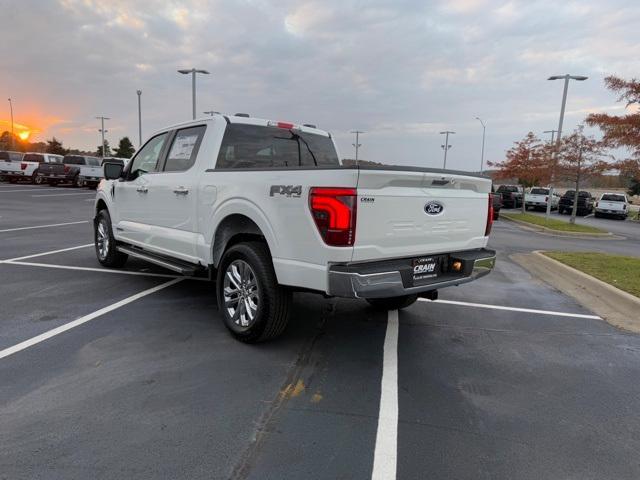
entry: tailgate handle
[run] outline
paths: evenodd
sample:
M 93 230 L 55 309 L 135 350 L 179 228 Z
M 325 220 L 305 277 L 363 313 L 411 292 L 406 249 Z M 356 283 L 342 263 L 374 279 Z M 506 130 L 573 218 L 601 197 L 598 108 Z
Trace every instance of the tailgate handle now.
M 431 185 L 439 186 L 443 186 L 449 184 L 449 183 L 453 184 L 456 182 L 451 178 L 447 178 L 443 177 L 439 179 L 434 179 L 432 180 Z
M 141 186 L 137 187 L 136 191 L 140 193 L 146 193 L 148 192 L 148 188 L 144 186 Z

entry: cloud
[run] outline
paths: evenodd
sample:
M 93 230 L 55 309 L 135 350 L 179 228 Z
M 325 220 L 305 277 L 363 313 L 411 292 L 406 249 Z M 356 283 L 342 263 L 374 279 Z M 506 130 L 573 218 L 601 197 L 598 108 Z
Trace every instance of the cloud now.
M 615 97 L 603 88 L 602 78 L 609 73 L 635 77 L 640 69 L 640 43 L 635 41 L 640 15 L 636 0 L 586 1 L 402 0 L 340 1 L 246 0 L 231 2 L 200 0 L 150 0 L 145 2 L 81 0 L 22 0 L 3 8 L 3 36 L 12 40 L 0 43 L 0 85 L 14 99 L 16 121 L 42 129 L 38 139 L 56 134 L 69 146 L 92 149 L 100 142 L 96 115 L 108 115 L 109 140 L 114 144 L 122 134 L 137 138 L 137 89 L 142 89 L 143 135 L 191 117 L 191 79 L 176 73 L 177 68 L 208 68 L 212 75 L 198 77 L 198 110 L 244 111 L 260 117 L 314 123 L 333 132 L 345 156 L 352 155 L 350 130 L 364 129 L 362 155 L 370 160 L 438 166 L 442 154 L 439 131 L 446 129 L 457 131 L 449 158 L 454 168 L 475 168 L 482 134 L 476 115 L 487 123 L 486 158 L 500 160 L 506 148 L 529 131 L 540 132 L 556 127 L 562 89 L 560 82 L 547 82 L 548 75 L 568 73 L 589 75 L 589 81 L 570 84 L 565 130 L 570 131 L 591 108 L 617 113 Z

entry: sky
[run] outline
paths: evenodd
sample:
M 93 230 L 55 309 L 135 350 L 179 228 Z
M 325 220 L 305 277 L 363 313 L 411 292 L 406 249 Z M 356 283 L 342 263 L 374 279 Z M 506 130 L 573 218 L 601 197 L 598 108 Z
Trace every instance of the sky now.
M 191 118 L 191 79 L 175 70 L 195 67 L 212 72 L 197 78 L 198 111 L 243 112 L 262 118 L 314 124 L 333 133 L 342 158 L 354 158 L 352 129 L 362 130 L 360 158 L 391 164 L 440 167 L 443 161 L 443 130 L 452 130 L 447 168 L 476 171 L 480 167 L 482 127 L 476 116 L 486 123 L 485 161 L 503 161 L 506 150 L 529 131 L 548 139 L 543 131 L 557 128 L 563 86 L 561 81 L 547 81 L 548 76 L 568 73 L 589 76 L 587 81 L 570 83 L 564 132 L 574 129 L 590 111 L 623 114 L 625 108 L 603 85 L 604 76 L 613 74 L 628 78 L 640 76 L 640 4 L 637 0 L 525 1 L 459 0 L 332 1 L 244 0 L 234 1 L 0 0 L 3 15 L 0 48 L 0 96 L 12 98 L 15 122 L 34 130 L 32 142 L 56 136 L 68 147 L 95 150 L 100 141 L 98 114 L 107 116 L 107 138 L 113 146 L 125 134 L 137 145 L 137 89 L 142 90 L 143 138 L 161 128 Z M 9 103 L 0 102 L 0 130 L 8 129 Z

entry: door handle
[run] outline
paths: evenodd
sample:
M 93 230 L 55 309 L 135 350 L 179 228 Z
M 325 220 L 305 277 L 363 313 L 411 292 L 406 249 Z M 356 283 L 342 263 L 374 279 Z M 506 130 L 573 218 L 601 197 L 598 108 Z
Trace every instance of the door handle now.
M 137 187 L 136 191 L 140 193 L 146 193 L 148 192 L 148 188 L 144 186 L 141 186 Z
M 177 187 L 172 191 L 177 195 L 187 195 L 189 192 L 189 190 L 184 187 L 180 186 L 181 187 Z

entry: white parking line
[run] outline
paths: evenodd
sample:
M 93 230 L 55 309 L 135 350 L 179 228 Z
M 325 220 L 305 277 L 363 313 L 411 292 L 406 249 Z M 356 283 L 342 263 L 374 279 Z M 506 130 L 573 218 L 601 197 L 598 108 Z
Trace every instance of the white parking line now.
M 143 276 L 169 278 L 192 278 L 176 275 L 146 272 L 142 272 L 122 270 L 115 270 L 104 268 L 85 267 L 62 265 L 16 261 L 5 261 L 4 264 L 38 267 L 59 269 L 83 271 L 90 271 L 94 272 L 118 274 Z
M 21 189 L 14 189 L 0 190 L 0 193 L 9 193 L 24 192 L 45 191 L 51 191 L 55 190 L 59 191 L 61 189 L 57 188 L 39 188 L 35 187 L 37 188 Z
M 372 476 L 372 480 L 388 480 L 396 478 L 397 460 L 398 399 L 398 360 L 397 351 L 399 324 L 397 310 L 388 311 L 388 317 L 383 354 L 383 367 L 381 385 L 381 392 Z
M 34 195 L 31 195 L 31 197 L 50 197 L 69 196 L 86 195 L 90 195 L 95 196 L 95 192 L 80 192 L 76 193 L 72 193 L 54 194 Z
M 61 249 L 46 252 L 30 255 L 8 259 L 0 260 L 0 263 L 11 263 L 9 262 L 24 260 L 52 254 L 64 252 L 94 246 L 94 242 L 89 244 L 82 245 Z
M 173 285 L 183 280 L 182 278 L 177 278 L 138 293 L 113 304 L 103 308 L 65 324 L 0 351 L 0 359 L 4 358 L 21 351 L 90 321 L 112 311 L 141 298 Z
M 602 320 L 601 316 L 573 313 L 533 309 L 496 305 L 482 304 L 466 302 L 446 300 L 437 300 L 433 301 L 425 298 L 419 298 L 420 301 L 446 304 L 471 307 L 520 312 L 557 316 L 592 319 Z
M 35 229 L 63 226 L 87 223 L 90 221 L 85 219 L 85 221 L 81 221 L 61 223 L 55 224 L 42 225 L 26 227 L 22 227 L 6 229 L 0 230 L 0 233 L 17 231 Z

